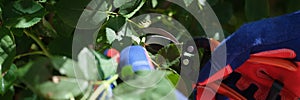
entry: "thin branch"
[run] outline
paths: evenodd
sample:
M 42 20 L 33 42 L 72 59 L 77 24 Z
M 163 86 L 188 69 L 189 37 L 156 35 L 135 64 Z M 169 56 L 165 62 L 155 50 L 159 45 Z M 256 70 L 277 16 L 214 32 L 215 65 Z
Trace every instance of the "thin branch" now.
M 40 51 L 32 51 L 34 52 L 30 52 L 18 55 L 14 57 L 14 59 L 18 59 L 24 57 L 24 56 L 35 55 L 45 55 L 44 52 Z
M 129 19 L 127 19 L 127 21 L 133 24 L 139 28 L 144 28 L 144 26 L 140 25 Z
M 101 94 L 103 90 L 106 90 L 107 93 L 107 89 L 110 85 L 111 84 L 118 79 L 118 75 L 115 75 L 113 76 L 108 80 L 106 81 L 102 81 L 103 84 L 100 84 L 100 85 L 96 90 L 90 97 L 89 100 L 96 100 L 97 97 Z M 105 96 L 105 95 L 101 95 L 104 96 Z M 105 92 L 103 93 L 105 94 Z
M 34 35 L 30 33 L 26 30 L 22 31 L 28 36 L 32 38 L 39 46 L 47 57 L 51 57 L 49 52 L 47 50 L 42 42 L 39 38 Z

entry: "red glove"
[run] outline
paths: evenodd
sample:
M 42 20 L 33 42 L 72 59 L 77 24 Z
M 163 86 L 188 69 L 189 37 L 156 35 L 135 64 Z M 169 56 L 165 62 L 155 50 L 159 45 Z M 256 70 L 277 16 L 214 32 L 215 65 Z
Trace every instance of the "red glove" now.
M 108 49 L 104 51 L 104 55 L 106 55 L 108 57 L 116 59 L 116 60 L 119 64 L 120 56 L 120 55 L 119 51 L 113 48 L 109 49 Z
M 230 73 L 232 73 L 231 69 L 229 65 L 224 68 L 225 72 L 223 75 L 217 75 L 218 73 L 209 78 L 214 81 L 199 83 L 197 89 L 197 99 L 199 100 L 204 90 L 213 91 L 205 95 L 212 95 L 214 96 L 216 92 L 223 95 L 235 100 L 244 100 L 249 99 L 247 95 L 243 95 L 238 92 L 244 91 L 252 85 L 257 86 L 257 91 L 253 91 L 254 93 L 253 98 L 257 100 L 264 100 L 269 99 L 273 97 L 273 99 L 277 97 L 277 95 L 269 94 L 274 91 L 269 91 L 273 88 L 275 88 L 271 86 L 275 84 L 281 84 L 281 85 L 282 89 L 279 89 L 279 93 L 281 100 L 298 100 L 300 97 L 300 71 L 297 66 L 299 66 L 300 62 L 295 62 L 292 60 L 296 57 L 296 53 L 292 50 L 288 49 L 278 49 L 276 50 L 266 51 L 254 54 L 252 54 L 250 58 L 243 64 L 234 71 L 234 73 L 238 73 L 242 75 L 235 83 L 230 80 Z M 219 79 L 223 76 L 225 76 L 225 82 L 221 83 L 220 86 L 217 84 Z M 237 87 L 238 91 L 232 89 Z M 208 86 L 205 89 L 204 86 Z
M 267 51 L 251 55 L 250 59 L 245 62 L 245 63 L 235 70 L 235 72 L 239 73 L 243 76 L 237 81 L 236 85 L 238 89 L 243 90 L 247 89 L 248 88 L 250 84 L 255 84 L 258 88 L 254 95 L 254 98 L 258 100 L 266 100 L 271 87 L 275 80 L 283 84 L 283 88 L 280 92 L 281 100 L 297 100 L 300 96 L 300 70 L 296 67 L 300 65 L 300 62 L 292 62 L 293 58 L 297 57 L 296 56 L 295 52 L 293 50 L 287 49 L 279 49 L 277 50 Z

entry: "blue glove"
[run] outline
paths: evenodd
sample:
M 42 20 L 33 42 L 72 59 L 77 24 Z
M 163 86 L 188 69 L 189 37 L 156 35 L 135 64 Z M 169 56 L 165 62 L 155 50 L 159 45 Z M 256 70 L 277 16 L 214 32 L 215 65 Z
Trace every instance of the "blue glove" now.
M 226 66 L 226 65 L 230 65 L 233 70 L 237 68 L 247 60 L 251 56 L 249 55 L 258 52 L 272 50 L 285 48 L 294 50 L 296 53 L 298 55 L 300 54 L 300 46 L 299 48 L 300 42 L 300 11 L 293 13 L 273 18 L 270 18 L 251 23 L 244 25 L 238 30 L 221 43 L 219 47 L 212 53 L 212 58 L 214 61 L 210 60 L 204 67 L 199 74 L 198 82 L 202 82 L 215 73 Z M 300 61 L 300 56 L 298 56 L 294 60 L 296 61 Z M 225 55 L 226 60 L 219 56 L 221 55 Z M 214 68 L 210 68 L 212 64 Z

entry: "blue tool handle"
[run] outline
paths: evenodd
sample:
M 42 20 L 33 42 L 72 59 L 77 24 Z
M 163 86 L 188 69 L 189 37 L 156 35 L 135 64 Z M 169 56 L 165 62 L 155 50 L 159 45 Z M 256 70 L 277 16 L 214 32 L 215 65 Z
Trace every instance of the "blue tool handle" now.
M 153 70 L 154 68 L 153 63 L 152 65 L 151 60 L 149 56 L 147 51 L 146 51 L 144 47 L 140 46 L 130 46 L 128 47 L 127 47 L 121 51 L 120 56 L 119 68 L 121 68 L 128 65 L 132 66 L 132 68 L 134 72 L 144 70 Z

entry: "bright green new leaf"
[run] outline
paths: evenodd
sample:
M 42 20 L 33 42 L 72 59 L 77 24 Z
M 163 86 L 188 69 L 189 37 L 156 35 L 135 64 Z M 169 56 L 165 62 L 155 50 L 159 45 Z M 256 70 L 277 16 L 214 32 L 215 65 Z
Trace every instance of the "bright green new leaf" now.
M 167 77 L 170 82 L 174 85 L 174 88 L 176 86 L 179 80 L 180 77 L 181 76 L 175 73 L 169 72 L 171 73 L 168 73 Z

